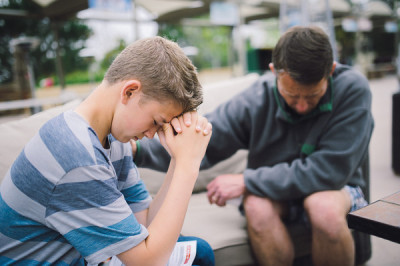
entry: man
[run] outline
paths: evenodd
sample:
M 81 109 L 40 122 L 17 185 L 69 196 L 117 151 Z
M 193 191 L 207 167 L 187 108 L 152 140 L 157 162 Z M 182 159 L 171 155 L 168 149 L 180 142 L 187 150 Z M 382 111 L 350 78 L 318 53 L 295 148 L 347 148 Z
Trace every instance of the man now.
M 328 36 L 318 27 L 293 27 L 282 36 L 275 47 L 270 68 L 271 72 L 263 76 L 249 88 L 218 108 L 207 116 L 213 127 L 213 135 L 202 163 L 203 168 L 209 167 L 229 157 L 242 148 L 248 150 L 248 168 L 241 174 L 227 174 L 216 177 L 207 187 L 210 202 L 222 206 L 230 199 L 244 195 L 243 204 L 251 246 L 260 265 L 292 265 L 294 258 L 294 249 L 292 241 L 285 225 L 287 221 L 306 219 L 312 229 L 312 258 L 315 265 L 354 265 L 354 243 L 345 218 L 347 213 L 366 204 L 360 189 L 365 186 L 360 167 L 367 153 L 374 122 L 370 113 L 371 95 L 367 79 L 349 67 L 334 63 Z M 140 142 L 141 150 L 135 159 L 139 166 L 145 165 L 160 169 L 167 164 L 161 157 L 155 158 L 152 153 L 158 144 L 154 142 Z M 185 124 L 190 124 L 190 119 L 184 117 Z
M 0 261 L 2 265 L 16 264 L 27 265 L 96 265 L 116 255 L 125 265 L 166 265 L 178 239 L 194 184 L 198 175 L 199 167 L 211 135 L 211 126 L 206 119 L 193 111 L 202 101 L 202 93 L 195 68 L 177 44 L 159 37 L 154 37 L 137 41 L 125 48 L 108 69 L 103 81 L 75 110 L 70 110 L 48 121 L 25 147 L 10 169 L 1 185 L 0 210 Z M 132 160 L 132 151 L 128 141 L 132 139 L 153 138 L 156 131 L 172 158 L 169 169 L 162 187 L 153 200 L 146 189 Z M 205 241 L 196 238 L 197 242 L 197 255 L 193 263 L 207 266 L 215 264 L 212 249 Z M 171 124 L 183 121 L 181 112 L 186 112 L 199 126 L 198 130 L 194 125 L 181 129 L 179 134 L 174 134 Z

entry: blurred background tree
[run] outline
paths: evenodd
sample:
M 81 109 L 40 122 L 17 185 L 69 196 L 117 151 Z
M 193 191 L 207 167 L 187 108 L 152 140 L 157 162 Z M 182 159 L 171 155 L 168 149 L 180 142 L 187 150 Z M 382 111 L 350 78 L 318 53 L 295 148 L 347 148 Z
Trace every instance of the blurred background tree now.
M 39 46 L 31 52 L 32 65 L 35 73 L 36 81 L 38 81 L 42 78 L 50 76 L 56 76 L 55 58 L 57 45 L 59 46 L 64 72 L 67 74 L 77 70 L 87 70 L 89 62 L 83 58 L 79 56 L 79 52 L 85 47 L 85 42 L 89 37 L 92 32 L 88 26 L 76 19 L 58 22 L 58 44 L 55 39 L 52 29 L 55 23 L 46 18 L 40 19 L 32 17 L 24 18 L 6 18 L 0 19 L 0 84 L 9 82 L 13 80 L 12 66 L 13 58 L 10 46 L 10 40 L 23 36 L 39 38 Z M 32 15 L 39 11 L 39 7 L 31 1 L 21 0 L 8 0 L 4 1 L 0 1 L 0 8 L 5 9 L 28 10 Z
M 103 59 L 100 64 L 101 69 L 104 71 L 106 71 L 111 64 L 115 58 L 127 45 L 125 41 L 125 40 L 120 39 L 119 42 L 118 46 L 106 53 Z
M 229 66 L 229 60 L 231 45 L 231 28 L 226 26 L 213 26 L 207 27 L 201 26 L 197 27 L 191 26 L 186 26 L 175 24 L 160 24 L 159 27 L 158 35 L 176 42 L 187 51 L 191 48 L 190 50 L 196 53 L 187 53 L 195 66 L 200 70 L 210 68 L 226 67 Z

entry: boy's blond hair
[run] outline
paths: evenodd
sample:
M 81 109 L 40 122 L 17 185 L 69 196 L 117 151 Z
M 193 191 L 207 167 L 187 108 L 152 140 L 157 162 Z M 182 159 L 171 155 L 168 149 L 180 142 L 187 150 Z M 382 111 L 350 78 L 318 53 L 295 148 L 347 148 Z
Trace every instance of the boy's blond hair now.
M 136 79 L 141 82 L 143 94 L 149 98 L 160 101 L 171 100 L 180 105 L 185 112 L 195 109 L 202 103 L 202 89 L 197 77 L 197 73 L 196 69 L 180 47 L 175 43 L 160 37 L 153 37 L 139 40 L 131 44 L 127 47 L 118 55 L 110 66 L 105 75 L 104 79 L 111 85 L 124 80 Z

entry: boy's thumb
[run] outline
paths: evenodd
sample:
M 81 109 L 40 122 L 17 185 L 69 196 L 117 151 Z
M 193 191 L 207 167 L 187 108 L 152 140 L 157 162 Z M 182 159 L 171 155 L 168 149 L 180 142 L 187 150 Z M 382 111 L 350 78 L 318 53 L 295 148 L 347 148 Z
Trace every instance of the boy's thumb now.
M 172 126 L 168 123 L 166 123 L 162 125 L 162 129 L 165 134 L 168 135 L 172 134 Z

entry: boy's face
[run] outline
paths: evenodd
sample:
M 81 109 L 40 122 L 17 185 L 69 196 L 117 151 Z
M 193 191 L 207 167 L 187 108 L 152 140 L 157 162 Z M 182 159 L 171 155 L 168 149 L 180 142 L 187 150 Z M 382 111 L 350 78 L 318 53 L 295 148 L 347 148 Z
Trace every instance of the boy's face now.
M 139 100 L 143 98 L 143 94 L 141 92 L 134 97 L 132 97 L 129 101 L 116 111 L 112 125 L 111 132 L 116 139 L 122 142 L 127 142 L 131 139 L 138 140 L 144 137 L 153 138 L 158 129 L 165 123 L 169 123 L 173 118 L 179 116 L 183 111 L 181 107 L 180 107 L 172 101 L 168 101 L 160 102 L 156 100 L 149 99 Z

